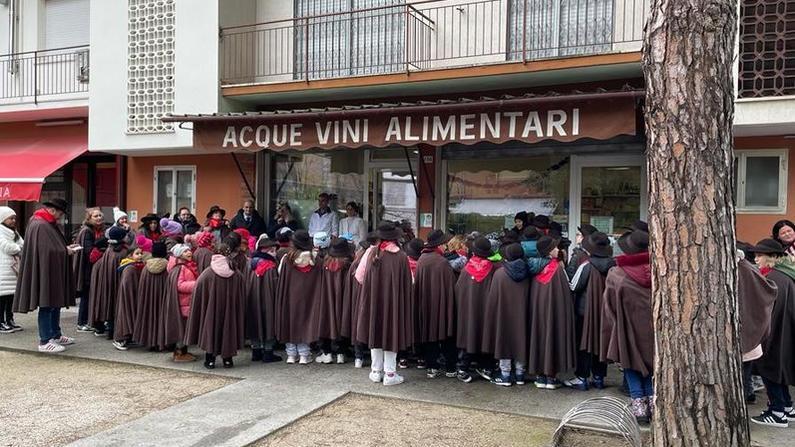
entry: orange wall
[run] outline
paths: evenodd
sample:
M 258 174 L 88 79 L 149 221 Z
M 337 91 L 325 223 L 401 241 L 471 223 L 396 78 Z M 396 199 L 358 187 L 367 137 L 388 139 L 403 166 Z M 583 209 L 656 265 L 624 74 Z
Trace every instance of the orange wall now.
M 736 220 L 737 240 L 753 243 L 770 236 L 773 224 L 780 219 L 788 219 L 792 220 L 795 213 L 795 151 L 795 140 L 781 137 L 744 137 L 735 139 L 735 149 L 739 150 L 762 149 L 781 149 L 786 148 L 790 149 L 788 161 L 787 206 L 785 214 L 749 214 L 737 213 Z
M 196 203 L 197 209 L 193 212 L 202 223 L 208 209 L 216 204 L 227 210 L 227 218 L 231 219 L 248 195 L 240 175 L 230 154 L 219 154 L 217 155 L 183 156 L 149 157 L 129 157 L 127 172 L 127 209 L 138 211 L 139 219 L 146 214 L 152 212 L 154 187 L 153 182 L 155 166 L 196 166 Z M 239 154 L 238 157 L 253 190 L 255 186 L 253 155 Z

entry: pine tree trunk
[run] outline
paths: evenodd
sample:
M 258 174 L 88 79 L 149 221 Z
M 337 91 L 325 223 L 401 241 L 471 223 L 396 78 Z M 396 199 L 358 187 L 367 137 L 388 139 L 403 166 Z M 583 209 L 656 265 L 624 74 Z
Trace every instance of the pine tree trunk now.
M 643 67 L 647 90 L 645 120 L 648 145 L 653 312 L 656 341 L 655 371 L 656 409 L 653 420 L 653 440 L 656 447 L 691 446 L 749 446 L 749 429 L 742 388 L 736 277 L 734 214 L 732 187 L 732 124 L 734 111 L 733 60 L 737 20 L 737 0 L 653 0 L 645 37 Z

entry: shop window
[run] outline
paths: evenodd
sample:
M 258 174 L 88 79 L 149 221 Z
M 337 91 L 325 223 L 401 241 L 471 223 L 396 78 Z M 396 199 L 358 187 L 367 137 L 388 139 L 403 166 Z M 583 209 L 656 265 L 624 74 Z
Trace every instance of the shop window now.
M 187 207 L 195 211 L 196 170 L 195 166 L 155 166 L 154 195 L 155 200 L 154 207 L 155 212 L 159 215 L 163 215 L 167 213 L 173 216 L 180 207 Z
M 459 233 L 478 231 L 484 233 L 496 232 L 513 226 L 513 216 L 520 211 L 548 215 L 563 226 L 564 231 L 568 228 L 569 210 L 568 202 L 570 169 L 567 156 L 539 156 L 532 157 L 492 160 L 477 159 L 449 160 L 447 164 L 447 225 L 449 230 Z
M 337 152 L 318 154 L 306 154 L 274 155 L 274 162 L 272 196 L 275 203 L 287 202 L 292 210 L 293 216 L 299 223 L 302 228 L 306 228 L 311 214 L 317 207 L 317 197 L 322 191 L 332 195 L 331 208 L 343 214 L 345 205 L 349 200 L 361 204 L 364 194 L 364 151 L 345 150 Z
M 786 213 L 788 153 L 787 149 L 781 150 L 761 150 L 735 151 L 734 184 L 737 212 L 744 213 Z

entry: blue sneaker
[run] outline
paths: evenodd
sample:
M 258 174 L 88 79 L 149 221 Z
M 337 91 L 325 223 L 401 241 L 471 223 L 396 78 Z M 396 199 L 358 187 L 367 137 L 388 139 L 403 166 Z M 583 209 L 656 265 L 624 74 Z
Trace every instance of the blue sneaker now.
M 547 378 L 544 376 L 538 375 L 535 381 L 535 384 L 536 388 L 542 389 L 546 389 L 547 382 Z
M 564 381 L 563 384 L 567 387 L 578 390 L 583 391 L 588 391 L 589 387 L 587 380 L 583 378 L 579 377 L 575 377 L 575 378 Z
M 500 374 L 491 380 L 491 384 L 492 383 L 499 386 L 509 387 L 512 386 L 510 375 Z
M 606 383 L 605 385 L 604 377 L 598 376 L 594 376 L 592 381 L 591 382 L 591 386 L 596 389 L 601 390 L 606 388 Z
M 547 377 L 546 379 L 546 383 L 544 388 L 550 390 L 554 390 L 558 389 L 562 387 L 562 383 L 556 378 L 552 377 Z
M 521 386 L 525 385 L 526 381 L 526 378 L 524 373 L 517 373 L 515 377 L 515 381 L 516 385 L 520 385 Z

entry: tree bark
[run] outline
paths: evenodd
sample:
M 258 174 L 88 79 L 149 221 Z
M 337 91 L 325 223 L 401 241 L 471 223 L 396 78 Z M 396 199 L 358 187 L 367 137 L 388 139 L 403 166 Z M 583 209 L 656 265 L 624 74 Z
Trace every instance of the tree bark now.
M 734 209 L 732 186 L 734 91 L 733 60 L 737 22 L 737 0 L 653 0 L 643 48 L 643 70 L 647 88 L 645 118 L 648 147 L 653 311 L 656 345 L 654 380 L 656 393 L 656 409 L 653 419 L 653 440 L 656 447 L 691 446 L 749 446 L 749 430 L 742 386 L 735 250 Z

